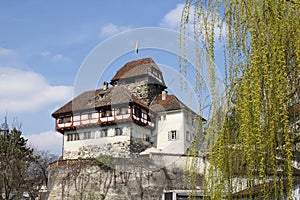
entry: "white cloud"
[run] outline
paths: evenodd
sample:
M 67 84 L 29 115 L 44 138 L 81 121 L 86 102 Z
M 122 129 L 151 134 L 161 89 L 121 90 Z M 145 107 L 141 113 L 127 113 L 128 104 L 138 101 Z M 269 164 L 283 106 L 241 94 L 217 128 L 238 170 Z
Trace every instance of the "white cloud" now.
M 4 48 L 0 47 L 0 65 L 4 66 L 2 65 L 8 66 L 6 65 L 13 66 L 24 66 L 22 60 L 16 51 L 12 49 Z
M 0 46 L 0 56 L 6 56 L 14 54 L 14 51 L 10 49 L 5 48 L 1 48 Z
M 51 55 L 51 52 L 49 51 L 44 51 L 39 54 L 43 57 L 46 57 Z
M 71 59 L 69 57 L 65 56 L 62 54 L 53 54 L 52 52 L 48 51 L 42 51 L 44 52 L 40 52 L 40 56 L 45 57 L 49 57 L 53 59 L 55 61 L 70 61 Z
M 179 30 L 180 26 L 180 22 L 182 14 L 183 8 L 184 8 L 184 4 L 177 4 L 176 8 L 173 9 L 166 14 L 160 24 L 161 27 L 164 27 L 172 29 Z M 189 14 L 189 19 L 187 27 L 187 31 L 189 32 L 190 36 L 193 35 L 194 29 L 193 31 L 194 24 L 193 26 L 194 18 L 195 7 L 191 6 L 189 10 L 190 16 Z M 219 38 L 220 32 L 222 36 L 226 35 L 226 27 L 225 23 L 223 26 L 221 30 L 221 28 L 217 26 L 217 23 L 221 23 L 221 21 L 218 21 L 215 25 L 215 34 L 217 38 L 218 36 Z M 203 22 L 203 18 L 199 20 Z
M 71 59 L 61 54 L 56 54 L 58 55 L 53 56 L 53 59 L 56 61 L 68 61 Z
M 183 7 L 184 9 L 184 4 L 177 4 L 176 8 L 168 12 L 164 17 L 161 23 L 160 24 L 161 27 L 164 27 L 174 29 L 179 29 L 180 25 L 180 21 L 182 13 Z M 193 12 L 192 10 L 191 14 Z
M 46 131 L 41 133 L 24 136 L 24 137 L 28 139 L 28 144 L 29 142 L 30 146 L 39 150 L 43 150 L 48 151 L 55 154 L 60 155 L 61 155 L 62 147 L 62 136 L 60 133 L 53 131 L 49 130 L 51 131 Z
M 108 24 L 101 28 L 100 35 L 101 36 L 109 36 L 123 31 L 130 30 L 130 27 L 122 26 L 118 26 L 111 23 Z
M 34 72 L 22 70 L 10 67 L 0 67 L 0 111 L 8 110 L 8 112 L 19 113 L 30 111 L 34 111 L 43 109 L 51 105 L 52 103 L 63 102 L 71 98 L 72 94 L 72 87 L 68 86 L 52 86 L 48 84 L 43 76 Z

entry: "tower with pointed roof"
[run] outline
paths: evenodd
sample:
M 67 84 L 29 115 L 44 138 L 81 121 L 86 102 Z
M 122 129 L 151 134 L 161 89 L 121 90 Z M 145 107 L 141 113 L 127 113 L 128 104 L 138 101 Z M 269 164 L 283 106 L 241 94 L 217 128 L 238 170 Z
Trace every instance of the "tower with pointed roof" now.
M 111 80 L 110 84 L 114 86 L 119 85 L 125 86 L 126 88 L 147 105 L 149 106 L 153 99 L 157 96 L 161 94 L 163 90 L 167 88 L 165 84 L 163 76 L 161 71 L 157 65 L 152 58 L 145 58 L 136 60 L 126 63 L 115 75 Z

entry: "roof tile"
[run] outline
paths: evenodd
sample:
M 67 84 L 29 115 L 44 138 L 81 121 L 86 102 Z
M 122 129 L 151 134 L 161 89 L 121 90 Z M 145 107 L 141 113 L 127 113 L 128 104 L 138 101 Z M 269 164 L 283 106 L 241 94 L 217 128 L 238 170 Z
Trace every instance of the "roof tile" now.
M 88 91 L 81 94 L 54 112 L 52 115 L 54 117 L 65 114 L 70 114 L 74 112 L 81 112 L 79 111 L 98 109 L 102 107 L 121 104 L 125 104 L 128 103 L 133 102 L 142 106 L 145 108 L 149 107 L 146 105 L 134 95 L 128 91 L 125 87 L 121 86 L 114 86 L 116 87 L 109 88 L 106 90 L 100 89 Z
M 125 78 L 129 78 L 138 76 L 143 75 L 147 75 L 150 68 L 154 68 L 155 69 L 161 74 L 161 71 L 152 58 L 143 58 L 141 59 L 132 61 L 127 63 L 119 70 L 117 72 L 113 78 L 112 77 L 111 82 L 117 81 L 117 80 Z

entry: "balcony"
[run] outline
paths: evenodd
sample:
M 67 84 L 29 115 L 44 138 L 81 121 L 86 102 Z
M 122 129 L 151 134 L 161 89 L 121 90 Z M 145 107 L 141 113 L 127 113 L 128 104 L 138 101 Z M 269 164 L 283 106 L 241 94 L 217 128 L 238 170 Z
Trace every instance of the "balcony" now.
M 147 113 L 143 112 L 142 112 L 140 117 L 137 117 L 136 111 L 132 112 L 132 108 L 123 108 L 117 109 L 119 108 L 113 109 L 102 110 L 99 112 L 90 112 L 75 114 L 72 117 L 71 115 L 67 116 L 59 117 L 56 121 L 56 129 L 59 131 L 69 130 L 81 127 L 85 127 L 99 125 L 104 125 L 132 120 L 136 123 L 142 126 L 150 128 L 154 128 L 154 123 L 151 122 L 149 117 Z

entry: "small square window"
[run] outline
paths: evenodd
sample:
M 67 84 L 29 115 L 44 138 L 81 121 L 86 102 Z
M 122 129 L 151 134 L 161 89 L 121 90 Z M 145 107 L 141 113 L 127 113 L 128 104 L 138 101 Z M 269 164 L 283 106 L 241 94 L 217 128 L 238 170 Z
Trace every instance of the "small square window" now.
M 166 118 L 166 115 L 163 115 L 163 119 L 165 122 Z
M 168 136 L 168 140 L 170 141 L 179 139 L 179 133 L 175 130 L 171 130 L 173 131 L 169 131 Z

